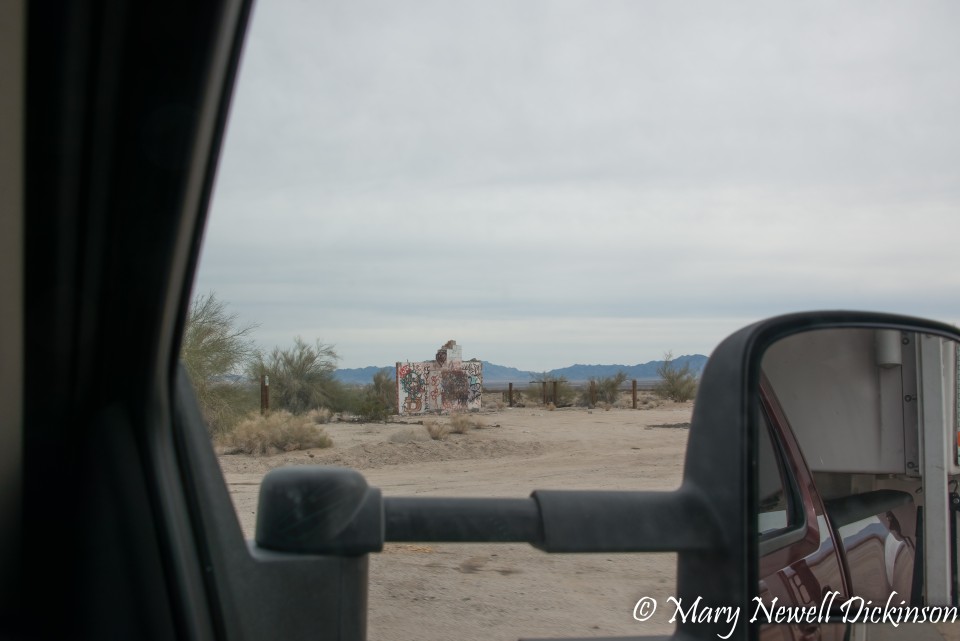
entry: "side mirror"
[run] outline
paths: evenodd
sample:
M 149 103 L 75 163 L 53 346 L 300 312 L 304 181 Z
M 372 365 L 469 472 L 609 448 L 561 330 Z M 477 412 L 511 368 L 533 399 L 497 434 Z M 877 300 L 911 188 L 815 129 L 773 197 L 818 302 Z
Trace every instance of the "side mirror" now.
M 949 549 L 947 473 L 958 472 L 956 452 L 956 349 L 960 336 L 952 327 L 928 321 L 881 314 L 833 312 L 790 315 L 761 322 L 738 331 L 717 346 L 702 375 L 691 423 L 682 486 L 673 492 L 536 491 L 527 499 L 383 497 L 356 473 L 330 468 L 301 467 L 273 471 L 263 480 L 255 546 L 271 553 L 317 558 L 360 557 L 379 551 L 385 541 L 460 542 L 526 542 L 546 552 L 677 552 L 676 639 L 755 639 L 762 623 L 784 621 L 776 607 L 787 608 L 793 616 L 827 616 L 859 594 L 866 608 L 874 587 L 910 589 L 905 604 L 946 602 L 957 592 L 944 581 L 953 561 L 937 574 L 919 572 Z M 898 450 L 892 424 L 900 394 L 922 399 L 916 419 L 920 445 L 913 459 L 906 439 Z M 790 465 L 809 462 L 815 442 L 819 461 L 806 474 L 789 475 Z M 952 433 L 953 447 L 922 437 L 935 427 Z M 364 599 L 347 595 L 343 608 L 366 608 Z M 906 431 L 915 415 L 904 413 L 901 423 Z M 840 478 L 838 465 L 858 462 Z M 366 585 L 366 574 L 350 578 L 353 584 Z M 917 498 L 917 479 L 924 484 L 922 501 Z M 904 339 L 912 340 L 915 351 L 905 351 Z M 910 461 L 919 467 L 920 475 L 911 476 Z M 366 573 L 366 563 L 358 563 L 355 572 Z
M 755 494 L 750 517 L 757 524 L 751 570 L 756 569 L 760 614 L 765 619 L 783 605 L 800 612 L 816 612 L 820 621 L 829 613 L 843 621 L 922 622 L 941 619 L 940 607 L 957 603 L 957 574 L 955 508 L 960 502 L 956 489 L 958 466 L 957 370 L 960 336 L 954 328 L 921 320 L 862 314 L 807 314 L 771 320 L 755 328 L 756 344 L 749 355 L 751 387 L 747 395 L 758 399 L 750 424 L 756 459 L 752 478 Z

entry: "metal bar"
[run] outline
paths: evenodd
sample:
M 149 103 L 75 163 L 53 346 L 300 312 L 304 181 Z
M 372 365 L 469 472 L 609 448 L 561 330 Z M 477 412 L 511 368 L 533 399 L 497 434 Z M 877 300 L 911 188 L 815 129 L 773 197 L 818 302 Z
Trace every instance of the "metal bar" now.
M 516 499 L 506 498 L 384 497 L 385 540 L 396 542 L 521 542 L 537 544 L 543 541 L 543 536 L 538 505 L 532 498 Z
M 943 389 L 944 377 L 942 354 L 942 339 L 936 336 L 920 334 L 919 339 L 919 360 L 920 424 L 924 501 L 926 563 L 925 572 L 925 592 L 927 605 L 947 605 L 952 603 L 951 584 L 951 567 L 954 560 L 950 558 L 949 520 L 952 516 L 949 508 L 948 469 L 951 453 L 949 447 L 956 447 L 951 427 L 947 425 L 946 396 Z

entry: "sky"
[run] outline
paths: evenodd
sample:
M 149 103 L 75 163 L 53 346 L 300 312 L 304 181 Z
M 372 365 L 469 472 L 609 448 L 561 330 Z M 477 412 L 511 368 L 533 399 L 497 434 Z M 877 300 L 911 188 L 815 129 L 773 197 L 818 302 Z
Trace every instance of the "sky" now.
M 464 355 L 535 372 L 581 364 L 637 364 L 672 354 L 710 353 L 723 338 L 746 324 L 777 314 L 814 309 L 860 309 L 901 313 L 960 323 L 960 37 L 960 3 L 923 1 L 780 2 L 648 1 L 258 1 L 255 7 L 234 96 L 194 292 L 223 299 L 263 349 L 290 346 L 295 336 L 334 345 L 342 367 L 382 366 L 405 360 L 428 360 L 450 338 L 462 345 Z

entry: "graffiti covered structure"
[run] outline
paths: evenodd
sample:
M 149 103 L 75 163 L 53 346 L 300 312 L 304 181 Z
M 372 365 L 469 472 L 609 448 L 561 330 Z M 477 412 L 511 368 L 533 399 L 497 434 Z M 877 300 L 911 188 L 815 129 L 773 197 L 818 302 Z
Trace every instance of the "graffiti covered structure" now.
M 418 414 L 430 412 L 459 412 L 481 409 L 482 373 L 482 363 L 478 360 L 463 361 L 461 347 L 452 340 L 440 347 L 433 361 L 396 363 L 398 406 L 400 414 Z

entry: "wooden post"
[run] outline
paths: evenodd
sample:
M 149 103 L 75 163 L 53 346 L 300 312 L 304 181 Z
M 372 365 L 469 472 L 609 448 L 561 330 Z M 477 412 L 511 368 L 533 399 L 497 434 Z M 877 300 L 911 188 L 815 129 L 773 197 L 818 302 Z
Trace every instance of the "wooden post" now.
M 597 391 L 596 382 L 591 380 L 589 384 L 589 398 L 591 406 L 596 406 L 597 400 Z
M 543 380 L 542 385 L 542 401 L 543 405 L 547 405 L 547 382 Z
M 637 381 L 637 380 L 633 378 L 632 383 L 632 407 L 635 411 L 638 406 Z
M 269 409 L 269 378 L 266 374 L 261 375 L 260 388 L 260 408 L 261 414 L 265 414 Z
M 513 383 L 509 383 L 508 386 L 508 399 L 509 407 L 513 407 L 514 405 L 513 392 Z
M 553 390 L 552 388 L 553 396 L 552 401 L 556 406 L 558 399 L 558 381 L 553 381 Z

